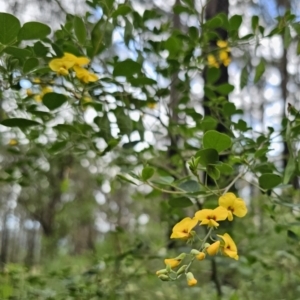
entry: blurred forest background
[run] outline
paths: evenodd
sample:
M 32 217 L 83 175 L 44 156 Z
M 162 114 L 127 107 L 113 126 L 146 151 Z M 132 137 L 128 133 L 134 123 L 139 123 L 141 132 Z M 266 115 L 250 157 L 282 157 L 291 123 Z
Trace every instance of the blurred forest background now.
M 0 92 L 1 96 L 0 121 L 12 117 L 26 118 L 30 115 L 46 124 L 42 129 L 0 126 L 0 195 L 0 299 L 177 299 L 253 299 L 300 300 L 300 240 L 299 145 L 300 125 L 294 126 L 291 140 L 287 138 L 288 106 L 297 112 L 300 108 L 300 70 L 299 66 L 300 2 L 296 0 L 205 0 L 125 1 L 128 11 L 120 11 L 107 23 L 108 7 L 118 7 L 123 1 L 45 0 L 10 0 L 0 2 L 0 11 L 15 15 L 21 22 L 38 21 L 46 24 L 52 28 L 51 38 L 67 52 L 82 54 L 89 51 L 88 40 L 77 44 L 62 31 L 63 27 L 71 32 L 74 16 L 82 17 L 92 38 L 101 35 L 103 42 L 93 54 L 93 70 L 100 78 L 99 85 L 88 90 L 91 101 L 77 100 L 50 113 L 36 108 L 40 103 L 27 99 L 26 91 L 36 89 L 34 79 L 46 77 L 41 73 L 21 74 L 16 81 L 6 81 L 4 67 L 11 65 L 8 50 L 1 58 Z M 223 161 L 231 161 L 234 171 L 225 178 L 234 178 L 242 169 L 239 157 L 252 157 L 257 172 L 282 174 L 281 187 L 261 189 L 253 172 L 244 173 L 230 189 L 246 201 L 249 210 L 246 218 L 226 225 L 234 237 L 239 250 L 240 259 L 235 262 L 219 256 L 196 265 L 194 272 L 199 284 L 191 289 L 184 280 L 176 283 L 161 282 L 154 273 L 163 267 L 163 258 L 176 256 L 188 246 L 169 239 L 172 227 L 187 215 L 193 215 L 198 208 L 192 196 L 188 202 L 173 201 L 172 186 L 164 185 L 160 178 L 179 180 L 190 177 L 187 162 L 201 146 L 202 133 L 211 129 L 229 134 L 238 143 L 233 153 L 225 153 Z M 229 33 L 221 26 L 210 24 L 222 40 L 229 40 L 231 60 L 229 66 L 220 66 L 216 80 L 208 78 L 208 68 L 204 66 L 207 52 L 198 40 L 204 20 L 211 20 L 220 13 L 229 18 L 238 14 L 243 18 L 235 33 Z M 158 189 L 152 187 L 134 174 L 140 174 L 145 164 L 155 169 Z M 222 85 L 226 89 L 214 91 L 223 98 L 208 102 L 212 94 L 206 86 L 210 79 L 212 85 Z M 142 67 L 142 76 L 133 76 L 137 67 L 136 60 Z M 206 47 L 214 47 L 212 33 Z M 216 200 L 208 200 L 208 208 Z M 56 87 L 57 92 L 61 83 L 55 81 Z M 42 41 L 50 47 L 50 41 Z

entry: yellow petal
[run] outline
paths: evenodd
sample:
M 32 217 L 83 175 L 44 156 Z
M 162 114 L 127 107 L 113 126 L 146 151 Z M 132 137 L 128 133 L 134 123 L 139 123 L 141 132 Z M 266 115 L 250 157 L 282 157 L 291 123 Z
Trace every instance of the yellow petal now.
M 206 249 L 207 253 L 211 256 L 212 256 L 216 255 L 219 249 L 220 245 L 220 241 L 217 241 L 215 242 L 208 247 Z
M 227 193 L 223 195 L 219 198 L 219 206 L 221 206 L 227 209 L 229 208 L 227 207 L 233 207 L 233 205 L 235 201 L 236 197 L 235 194 L 231 193 Z
M 224 242 L 224 246 L 222 248 L 224 254 L 228 256 L 237 260 L 238 260 L 237 248 L 235 243 L 232 238 L 231 238 L 229 234 L 225 233 L 224 235 L 217 235 L 222 238 Z
M 205 255 L 206 256 L 204 252 L 200 252 L 196 255 L 196 259 L 200 261 L 205 259 Z
M 174 268 L 176 267 L 180 264 L 182 260 L 180 259 L 176 259 L 173 258 L 169 259 L 165 259 L 164 262 L 165 264 L 171 266 L 169 267 Z
M 217 208 L 213 210 L 215 217 L 216 215 L 216 220 L 218 221 L 225 220 L 227 218 L 228 214 L 227 210 L 223 207 L 220 206 L 218 207 Z
M 217 45 L 219 48 L 223 48 L 228 47 L 228 42 L 227 41 L 219 40 L 218 42 L 217 40 Z
M 237 216 L 238 217 L 244 217 L 247 213 L 247 208 L 245 202 L 241 199 L 237 198 L 237 199 L 234 204 L 234 207 L 233 214 Z
M 199 220 L 200 221 L 201 221 L 210 217 L 211 215 L 212 217 L 213 211 L 212 209 L 203 209 L 198 211 L 195 214 L 195 219 Z

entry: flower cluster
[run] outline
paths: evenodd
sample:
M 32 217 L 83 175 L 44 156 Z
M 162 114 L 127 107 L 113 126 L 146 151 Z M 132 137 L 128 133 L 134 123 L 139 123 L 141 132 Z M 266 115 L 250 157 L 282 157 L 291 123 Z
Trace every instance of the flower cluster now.
M 51 70 L 55 71 L 58 75 L 60 75 L 64 76 L 69 75 L 69 70 L 72 69 L 74 70 L 77 78 L 84 83 L 94 82 L 98 80 L 98 76 L 92 73 L 91 73 L 86 69 L 82 66 L 89 64 L 90 60 L 86 57 L 78 57 L 72 54 L 68 53 L 64 53 L 64 57 L 52 59 L 49 63 L 49 66 Z
M 228 46 L 228 43 L 229 42 L 220 40 L 220 41 L 217 42 L 218 49 L 216 55 L 212 54 L 209 54 L 207 57 L 207 63 L 209 67 L 213 67 L 218 68 L 222 65 L 227 66 L 230 64 L 231 60 L 230 55 L 229 57 L 230 49 Z
M 187 217 L 183 219 L 173 227 L 170 239 L 180 239 L 185 240 L 190 243 L 194 243 L 197 233 L 193 230 L 197 224 L 207 226 L 207 234 L 204 239 L 200 239 L 202 242 L 199 249 L 192 249 L 189 254 L 183 253 L 174 258 L 168 258 L 164 260 L 166 268 L 158 271 L 156 273 L 159 278 L 164 281 L 170 281 L 177 280 L 181 275 L 185 274 L 188 286 L 192 286 L 196 285 L 197 281 L 189 270 L 191 263 L 195 260 L 201 261 L 204 260 L 207 254 L 213 256 L 220 252 L 225 256 L 238 260 L 238 251 L 235 243 L 228 233 L 222 235 L 218 234 L 213 239 L 212 234 L 213 230 L 219 227 L 219 221 L 225 221 L 223 220 L 233 221 L 233 216 L 240 217 L 244 217 L 247 213 L 247 208 L 243 199 L 237 197 L 232 193 L 225 193 L 224 195 L 220 196 L 218 202 L 219 206 L 214 209 L 203 209 L 196 212 L 193 218 Z M 173 270 L 181 264 L 183 260 L 190 256 L 190 260 L 189 264 L 181 266 L 177 272 Z M 207 242 L 209 238 L 213 241 L 210 243 Z

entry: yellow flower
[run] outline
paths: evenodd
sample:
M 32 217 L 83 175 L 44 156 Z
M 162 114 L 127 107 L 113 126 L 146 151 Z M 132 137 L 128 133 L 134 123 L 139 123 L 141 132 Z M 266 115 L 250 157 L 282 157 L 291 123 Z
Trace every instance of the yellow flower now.
M 32 96 L 33 94 L 32 90 L 30 89 L 26 89 L 26 93 L 28 97 Z
M 212 67 L 219 68 L 220 66 L 215 56 L 211 54 L 210 53 L 207 57 L 207 62 L 209 67 Z
M 165 259 L 164 262 L 165 264 L 170 266 L 171 268 L 175 268 L 181 263 L 182 259 L 172 258 L 168 259 Z
M 92 73 L 91 73 L 87 70 L 78 66 L 74 66 L 74 69 L 76 73 L 77 78 L 83 82 L 85 83 L 94 82 L 98 80 L 98 76 Z
M 228 220 L 231 221 L 233 220 L 233 215 L 237 216 L 238 217 L 243 217 L 245 216 L 247 212 L 247 208 L 243 199 L 239 198 L 238 198 L 232 193 L 227 193 L 225 194 L 219 198 L 219 207 L 223 207 L 227 210 L 228 214 Z
M 228 215 L 227 211 L 224 207 L 220 207 L 220 206 L 213 210 L 211 209 L 203 209 L 195 213 L 195 219 L 201 221 L 200 225 L 207 225 L 210 227 L 217 227 L 220 225 L 216 222 L 219 221 L 221 221 L 226 219 Z
M 188 218 L 190 217 L 186 217 L 178 223 L 173 227 L 172 233 L 170 238 L 173 239 L 179 238 L 180 239 L 187 239 L 191 237 L 191 230 L 197 225 L 198 221 L 199 220 Z
M 149 102 L 148 104 L 147 102 L 147 107 L 151 109 L 155 109 L 157 106 L 158 105 L 154 102 Z
M 222 49 L 219 53 L 219 56 L 220 60 L 224 66 L 228 66 L 230 64 L 231 60 L 231 58 L 229 56 L 227 51 L 223 50 Z
M 7 143 L 11 146 L 15 146 L 18 145 L 18 141 L 15 139 L 10 139 L 9 143 Z
M 206 248 L 207 253 L 211 256 L 212 256 L 216 255 L 219 249 L 220 245 L 220 241 L 217 241 L 215 242 Z
M 218 42 L 217 40 L 217 46 L 220 48 L 227 48 L 229 52 L 228 43 L 228 42 L 223 40 L 219 40 Z
M 225 244 L 221 246 L 222 250 L 223 253 L 227 256 L 236 260 L 238 260 L 237 248 L 236 245 L 232 239 L 229 234 L 225 233 L 222 237 L 222 235 L 217 235 L 220 237 L 221 237 L 224 243 Z
M 75 66 L 82 66 L 87 64 L 91 61 L 88 58 L 84 57 L 76 57 L 75 55 L 68 53 L 64 53 L 64 56 L 61 58 L 52 59 L 49 63 L 49 67 L 59 75 L 63 75 L 64 76 L 69 74 L 69 69 Z
M 199 252 L 196 256 L 195 255 L 196 259 L 200 261 L 205 259 L 205 255 L 206 256 L 204 252 Z
M 187 254 L 183 253 L 181 254 L 175 258 L 165 259 L 164 262 L 166 265 L 167 266 L 171 267 L 169 268 L 174 268 L 178 266 L 185 257 L 186 255 Z
M 186 275 L 187 282 L 188 286 L 193 286 L 197 284 L 197 280 L 195 279 L 193 274 L 190 272 L 189 271 Z

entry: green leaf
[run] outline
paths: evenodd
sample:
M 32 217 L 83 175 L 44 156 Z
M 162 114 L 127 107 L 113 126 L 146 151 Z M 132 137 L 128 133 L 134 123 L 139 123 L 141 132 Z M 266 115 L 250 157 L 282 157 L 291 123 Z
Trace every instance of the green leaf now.
M 4 13 L 0 13 L 0 43 L 4 45 L 8 45 L 13 43 L 13 42 L 17 41 L 17 37 L 20 29 L 21 28 L 20 21 L 14 16 L 10 14 Z
M 136 185 L 138 185 L 136 183 L 124 175 L 122 174 L 118 174 L 117 177 L 118 178 L 123 181 Z
M 208 165 L 206 168 L 207 172 L 208 175 L 215 180 L 218 180 L 220 176 L 220 172 L 218 168 L 216 166 L 212 165 Z
M 141 70 L 141 66 L 138 62 L 134 61 L 131 59 L 126 59 L 126 60 L 119 62 L 116 63 L 114 68 L 113 75 L 116 76 L 123 76 L 128 77 L 140 72 Z
M 39 66 L 39 60 L 36 58 L 30 58 L 26 60 L 23 66 L 23 71 L 25 74 L 30 72 L 31 71 L 35 69 Z
M 124 16 L 128 14 L 132 11 L 131 7 L 125 4 L 120 4 L 116 10 L 112 13 L 112 17 L 115 18 L 119 16 Z
M 257 83 L 260 79 L 264 73 L 265 71 L 265 64 L 263 59 L 262 58 L 260 62 L 256 68 L 254 80 L 254 83 Z
M 219 68 L 208 68 L 206 73 L 206 77 L 207 83 L 213 84 L 220 78 L 221 74 L 221 72 Z
M 300 239 L 298 235 L 293 231 L 291 230 L 287 230 L 287 234 L 288 238 L 292 239 L 296 241 L 299 241 Z
M 32 120 L 21 118 L 10 118 L 12 119 L 7 119 L 1 122 L 0 124 L 7 127 L 16 127 L 23 128 L 32 126 L 41 125 L 40 123 Z
M 266 174 L 262 174 L 259 178 L 259 184 L 261 188 L 266 189 L 271 189 L 277 186 L 281 183 L 282 183 L 282 177 L 278 175 L 271 173 L 264 173 Z
M 288 48 L 292 40 L 292 39 L 289 26 L 288 25 L 285 27 L 283 39 L 284 47 L 286 49 Z
M 196 158 L 200 157 L 199 158 L 199 163 L 203 166 L 207 166 L 208 164 L 212 164 L 216 163 L 219 159 L 219 157 L 218 152 L 214 149 L 202 149 L 204 150 L 199 150 L 195 155 Z
M 168 203 L 171 207 L 178 208 L 183 208 L 188 207 L 193 205 L 193 203 L 189 198 L 183 197 L 179 197 L 181 198 L 171 198 L 168 202 Z
M 253 33 L 254 32 L 255 32 L 258 27 L 259 21 L 259 17 L 257 16 L 252 16 L 251 25 Z
M 215 90 L 216 91 L 221 94 L 223 95 L 227 95 L 234 90 L 234 86 L 228 83 L 223 83 L 225 84 L 222 84 L 216 87 Z
M 138 76 L 140 77 L 134 78 L 136 77 L 128 78 L 128 81 L 134 86 L 139 86 L 152 85 L 158 83 L 155 80 L 147 77 Z
M 248 83 L 249 71 L 248 73 L 247 66 L 246 66 L 242 69 L 240 79 L 240 89 L 243 89 Z
M 207 21 L 204 25 L 206 27 L 212 29 L 219 28 L 221 27 L 223 22 L 221 18 L 218 16 L 216 16 L 212 18 Z
M 32 54 L 29 50 L 16 47 L 10 46 L 12 47 L 6 47 L 4 50 L 4 52 L 15 57 L 20 59 L 24 59 L 32 55 Z
M 236 110 L 236 108 L 234 104 L 235 103 L 227 102 L 226 102 L 223 107 L 223 112 L 225 116 L 233 116 L 231 115 L 235 114 Z
M 283 184 L 288 184 L 290 180 L 294 174 L 296 167 L 296 163 L 295 159 L 291 156 L 290 156 L 286 167 L 285 168 L 283 179 Z
M 214 130 L 210 130 L 205 133 L 203 137 L 203 144 L 204 148 L 212 148 L 218 151 L 219 154 L 221 152 L 228 148 L 230 148 L 232 144 L 231 139 L 228 135 L 221 133 L 218 132 Z
M 111 133 L 111 131 L 110 122 L 108 118 L 107 113 L 104 113 L 102 117 L 100 117 L 98 116 L 94 118 L 94 123 L 99 127 L 100 131 L 99 135 L 105 139 L 106 142 L 112 138 Z
M 51 29 L 48 25 L 38 22 L 26 22 L 22 27 L 19 33 L 18 38 L 20 40 L 26 40 L 41 39 L 45 38 L 51 33 Z
M 173 183 L 174 182 L 174 178 L 171 176 L 162 176 L 158 178 L 154 178 L 156 179 L 152 181 L 152 182 L 163 185 L 169 185 Z
M 189 180 L 184 182 L 179 185 L 179 188 L 189 193 L 192 193 L 199 192 L 201 187 L 200 186 L 198 182 L 194 180 Z
M 146 181 L 151 178 L 154 174 L 155 173 L 155 169 L 151 167 L 147 166 L 143 168 L 141 176 L 144 181 Z
M 48 109 L 53 110 L 59 107 L 64 104 L 67 100 L 67 98 L 65 95 L 56 93 L 54 92 L 49 92 L 51 93 L 46 93 L 43 97 L 42 102 L 43 100 L 43 103 Z
M 131 132 L 132 134 L 132 121 L 130 117 L 124 113 L 123 108 L 120 109 L 114 112 L 116 117 L 118 126 L 121 134 L 123 135 L 124 134 L 130 135 Z
M 232 16 L 229 20 L 229 31 L 232 31 L 236 30 L 236 32 L 239 28 L 242 22 L 242 16 L 240 15 L 236 15 Z
M 228 175 L 232 174 L 234 170 L 232 166 L 228 164 L 224 163 L 221 163 L 214 166 L 219 170 L 222 175 Z
M 49 50 L 48 47 L 44 46 L 44 44 L 43 44 L 39 41 L 35 43 L 34 44 L 34 48 L 33 46 L 34 52 L 38 57 L 42 57 L 46 56 Z
M 205 116 L 201 122 L 201 127 L 204 131 L 212 129 L 215 129 L 218 123 L 218 121 L 214 118 L 210 116 Z
M 75 16 L 73 21 L 74 23 L 74 31 L 77 38 L 79 42 L 79 43 L 83 45 L 85 43 L 87 34 L 84 22 L 83 21 L 81 17 Z

